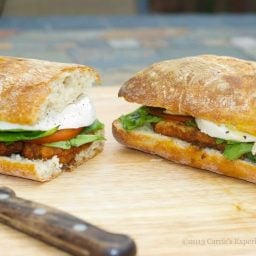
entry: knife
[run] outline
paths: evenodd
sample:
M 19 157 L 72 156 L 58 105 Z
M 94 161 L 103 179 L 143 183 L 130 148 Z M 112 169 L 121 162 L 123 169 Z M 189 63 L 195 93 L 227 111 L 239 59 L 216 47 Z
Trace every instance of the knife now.
M 110 233 L 67 213 L 48 206 L 20 198 L 16 196 L 14 191 L 6 187 L 0 187 L 0 222 L 1 222 L 56 247 L 73 255 L 78 256 L 132 256 L 136 254 L 136 246 L 134 241 L 127 235 Z

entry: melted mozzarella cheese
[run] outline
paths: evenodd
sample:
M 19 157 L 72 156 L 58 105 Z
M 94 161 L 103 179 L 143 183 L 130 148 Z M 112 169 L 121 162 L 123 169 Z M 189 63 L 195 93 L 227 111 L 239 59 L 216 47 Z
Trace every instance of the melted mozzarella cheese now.
M 91 101 L 88 97 L 84 97 L 71 104 L 67 105 L 65 109 L 61 112 L 57 113 L 49 112 L 46 118 L 40 121 L 34 125 L 23 125 L 6 122 L 0 121 L 0 130 L 20 129 L 29 130 L 40 130 L 44 131 L 59 126 L 59 129 L 77 128 L 91 125 L 96 119 L 95 111 Z
M 225 140 L 229 140 L 241 142 L 256 142 L 256 137 L 247 133 L 228 128 L 226 125 L 222 124 L 218 125 L 214 123 L 207 120 L 199 119 L 195 119 L 197 125 L 201 132 L 205 133 L 212 137 L 224 139 Z

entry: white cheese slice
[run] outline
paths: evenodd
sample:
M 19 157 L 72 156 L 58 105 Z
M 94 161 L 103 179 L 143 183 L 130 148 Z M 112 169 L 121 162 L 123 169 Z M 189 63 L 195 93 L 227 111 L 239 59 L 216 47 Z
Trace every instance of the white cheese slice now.
M 71 104 L 67 105 L 67 106 L 63 111 L 58 113 L 54 112 L 50 112 L 45 119 L 40 121 L 34 125 L 23 125 L 0 121 L 0 130 L 18 129 L 31 130 L 40 130 L 44 131 L 59 126 L 59 129 L 77 128 L 91 125 L 95 121 L 96 117 L 95 110 L 91 101 L 88 97 L 84 97 L 79 99 L 75 102 Z
M 253 144 L 255 145 L 253 145 L 251 153 L 254 155 L 256 155 L 256 143 Z
M 229 140 L 241 142 L 256 142 L 256 137 L 247 133 L 228 128 L 226 125 L 222 124 L 219 125 L 207 120 L 202 119 L 198 119 L 196 118 L 195 120 L 200 131 L 212 137 L 219 138 L 226 140 Z

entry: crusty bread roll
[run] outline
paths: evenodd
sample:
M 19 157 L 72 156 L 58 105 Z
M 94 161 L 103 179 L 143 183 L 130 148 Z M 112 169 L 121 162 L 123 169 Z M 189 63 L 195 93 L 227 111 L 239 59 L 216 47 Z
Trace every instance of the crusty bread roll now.
M 141 104 L 156 112 L 163 111 L 162 115 L 175 115 L 182 120 L 182 116 L 193 117 L 193 121 L 200 120 L 206 120 L 218 126 L 229 127 L 233 132 L 237 131 L 256 136 L 256 96 L 255 92 L 256 84 L 256 63 L 231 57 L 208 55 L 197 56 L 164 61 L 152 65 L 136 74 L 120 88 L 118 96 L 130 102 Z M 185 121 L 176 127 L 183 127 L 174 135 L 175 123 L 168 125 L 168 120 L 164 119 L 162 123 L 166 122 L 162 129 L 166 134 L 159 133 L 159 126 L 152 124 L 151 131 L 147 126 L 129 130 L 122 126 L 121 118 L 113 122 L 112 129 L 114 137 L 121 143 L 129 147 L 160 156 L 169 160 L 179 163 L 250 181 L 256 183 L 256 164 L 245 155 L 232 161 L 222 153 L 227 145 L 234 142 L 226 140 L 220 147 L 216 141 L 217 137 L 210 137 L 197 127 L 195 131 L 191 128 L 186 128 Z M 191 132 L 198 132 L 202 139 L 205 135 L 214 146 L 209 147 L 205 145 L 204 141 L 194 142 L 198 139 L 185 140 L 181 138 L 186 130 Z M 167 131 L 168 127 L 172 127 L 172 131 Z M 231 132 L 227 130 L 223 132 L 227 134 Z M 247 140 L 247 135 L 242 137 Z
M 17 58 L 13 57 L 0 57 L 0 131 L 1 129 L 1 122 L 7 122 L 12 124 L 27 125 L 31 126 L 36 124 L 50 114 L 61 112 L 65 107 L 74 102 L 82 95 L 88 95 L 88 91 L 93 83 L 98 83 L 100 79 L 98 74 L 93 68 L 81 65 L 50 62 L 41 60 Z M 62 165 L 58 156 L 54 156 L 50 159 L 28 159 L 18 154 L 13 154 L 9 156 L 0 156 L 0 173 L 10 175 L 26 178 L 38 181 L 47 181 L 57 176 L 64 170 L 70 170 L 93 157 L 103 149 L 103 141 L 95 141 L 90 143 L 76 154 L 75 159 L 68 164 Z M 101 129 L 97 133 L 103 135 L 105 130 Z
M 240 130 L 251 134 L 256 135 L 256 93 L 254 89 L 256 86 L 256 62 L 242 60 L 230 57 L 209 55 L 198 56 L 164 61 L 153 65 L 138 73 L 124 84 L 120 89 L 119 96 L 124 98 L 130 102 L 134 102 L 148 106 L 161 107 L 178 114 L 190 115 L 217 123 L 223 123 L 233 125 Z

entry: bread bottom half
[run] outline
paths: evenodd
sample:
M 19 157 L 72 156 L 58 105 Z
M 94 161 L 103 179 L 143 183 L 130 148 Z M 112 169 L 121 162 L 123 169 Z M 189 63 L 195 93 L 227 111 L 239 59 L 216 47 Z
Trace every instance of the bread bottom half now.
M 15 176 L 29 179 L 42 182 L 51 180 L 57 176 L 61 173 L 66 170 L 72 170 L 76 167 L 82 164 L 95 156 L 103 150 L 104 142 L 102 141 L 96 141 L 91 143 L 89 147 L 82 151 L 77 154 L 74 161 L 71 165 L 64 166 L 59 162 L 59 158 L 56 156 L 48 160 L 32 160 L 28 159 L 16 154 L 11 155 L 10 157 L 3 157 L 5 156 L 0 157 L 0 174 Z
M 112 132 L 117 141 L 126 146 L 135 149 L 160 156 L 174 162 L 210 171 L 228 176 L 237 178 L 256 183 L 256 164 L 253 163 L 246 160 L 229 160 L 224 157 L 221 152 L 214 149 L 206 148 L 201 148 L 185 141 L 172 137 L 170 137 L 155 133 L 153 130 L 140 128 L 129 132 L 122 128 L 122 126 L 119 120 L 115 120 L 112 125 Z

